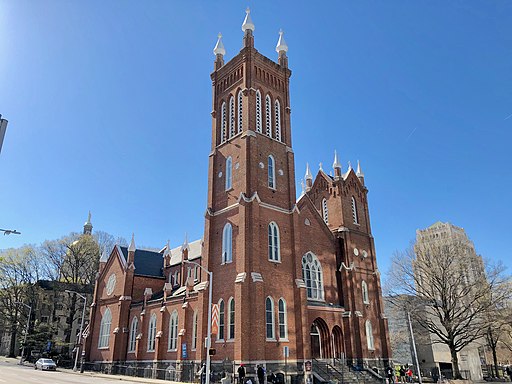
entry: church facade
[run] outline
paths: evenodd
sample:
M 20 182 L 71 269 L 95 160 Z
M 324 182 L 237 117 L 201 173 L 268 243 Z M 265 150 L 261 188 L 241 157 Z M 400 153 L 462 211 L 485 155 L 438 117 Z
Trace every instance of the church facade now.
M 360 168 L 343 171 L 335 154 L 333 177 L 320 170 L 314 179 L 307 166 L 304 192 L 296 199 L 289 85 L 291 72 L 288 67 L 287 46 L 281 33 L 277 47 L 277 63 L 259 53 L 254 46 L 254 26 L 248 12 L 243 25 L 243 49 L 228 62 L 224 62 L 225 52 L 220 35 L 215 50 L 214 70 L 211 75 L 213 96 L 212 143 L 209 158 L 208 195 L 203 238 L 174 248 L 167 244 L 159 253 L 137 249 L 133 238 L 129 248 L 117 246 L 102 256 L 92 304 L 89 335 L 86 340 L 86 360 L 99 364 L 152 364 L 164 367 L 204 362 L 208 351 L 205 347 L 208 317 L 208 275 L 204 270 L 212 272 L 212 301 L 214 305 L 214 333 L 212 337 L 212 369 L 232 370 L 224 362 L 231 362 L 234 368 L 243 363 L 249 368 L 261 363 L 274 371 L 280 371 L 286 359 L 288 373 L 302 374 L 304 362 L 314 359 L 346 358 L 352 364 L 383 367 L 390 357 L 390 347 L 369 215 L 365 180 Z

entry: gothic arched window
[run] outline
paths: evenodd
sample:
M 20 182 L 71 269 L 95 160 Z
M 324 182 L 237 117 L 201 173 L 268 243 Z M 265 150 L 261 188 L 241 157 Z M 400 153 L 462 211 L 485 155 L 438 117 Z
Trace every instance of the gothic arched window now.
M 243 126 L 243 96 L 242 91 L 239 91 L 237 96 L 238 102 L 238 132 L 242 132 Z
M 192 350 L 195 350 L 197 347 L 197 335 L 198 317 L 198 312 L 196 309 L 193 316 L 193 320 L 192 339 L 192 347 L 191 345 Z
M 275 136 L 276 140 L 281 141 L 281 115 L 280 110 L 281 112 L 280 104 L 279 100 L 275 100 Z
M 130 329 L 129 341 L 128 352 L 134 352 L 136 347 L 136 342 L 138 323 L 138 318 L 135 316 L 132 320 L 131 324 Z
M 272 125 L 271 106 L 271 99 L 269 95 L 266 95 L 266 107 L 265 105 L 266 111 L 266 134 L 267 136 L 272 137 Z
M 232 158 L 230 157 L 229 156 L 226 160 L 226 165 L 225 174 L 226 172 L 225 179 L 225 189 L 226 191 L 232 188 Z
M 271 222 L 268 226 L 268 254 L 269 260 L 274 261 L 280 261 L 280 241 L 279 228 L 275 222 Z
M 303 256 L 302 261 L 303 278 L 306 284 L 307 290 L 307 297 L 310 299 L 319 300 L 323 300 L 324 296 L 323 287 L 323 276 L 322 269 L 320 263 L 317 258 L 313 253 L 309 252 Z
M 151 352 L 155 350 L 156 330 L 156 323 L 157 321 L 156 314 L 152 313 L 149 323 L 148 330 L 147 351 Z
M 329 223 L 328 218 L 328 213 L 327 200 L 324 198 L 322 201 L 322 214 L 324 222 L 327 224 Z
M 222 263 L 228 263 L 232 261 L 232 227 L 230 223 L 227 223 L 224 227 L 223 231 L 222 244 Z
M 275 161 L 272 155 L 271 154 L 268 158 L 268 187 L 274 189 L 276 189 L 275 170 Z
M 353 219 L 353 223 L 355 224 L 359 224 L 358 220 L 357 207 L 356 202 L 354 196 L 352 196 L 351 201 L 352 211 Z
M 226 124 L 227 126 L 226 118 L 227 120 L 226 113 L 226 104 L 224 101 L 221 106 L 221 143 L 225 142 L 227 138 L 227 129 Z
M 219 307 L 219 328 L 217 338 L 219 340 L 224 340 L 225 322 L 225 306 L 224 302 L 221 298 L 218 303 Z
M 256 132 L 262 133 L 262 108 L 261 104 L 262 104 L 261 94 L 259 90 L 257 90 L 256 93 Z
M 169 351 L 173 351 L 177 349 L 178 326 L 178 313 L 176 310 L 172 312 L 169 322 L 168 348 Z
M 288 339 L 287 317 L 286 301 L 282 298 L 280 298 L 278 304 L 278 311 L 279 333 L 279 338 L 284 340 Z
M 234 339 L 235 337 L 235 302 L 233 297 L 231 297 L 228 301 L 228 314 L 229 312 L 228 319 L 228 339 Z
M 275 339 L 274 328 L 275 328 L 274 311 L 274 303 L 272 298 L 267 296 L 265 305 L 266 311 L 266 338 L 269 339 Z
M 362 283 L 362 293 L 363 301 L 365 304 L 369 304 L 369 296 L 367 283 L 363 280 Z
M 230 138 L 234 136 L 235 134 L 235 103 L 234 98 L 235 97 L 231 96 L 229 102 L 229 136 Z
M 112 320 L 112 316 L 111 312 L 109 308 L 107 308 L 104 313 L 101 320 L 100 325 L 98 348 L 108 348 L 109 346 L 110 331 L 111 327 Z
M 365 326 L 366 331 L 367 345 L 369 350 L 375 350 L 374 343 L 373 332 L 371 322 L 368 320 L 367 319 Z

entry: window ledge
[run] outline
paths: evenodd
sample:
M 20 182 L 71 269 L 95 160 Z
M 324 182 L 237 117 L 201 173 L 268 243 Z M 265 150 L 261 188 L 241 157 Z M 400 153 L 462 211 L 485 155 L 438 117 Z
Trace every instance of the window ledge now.
M 282 263 L 280 259 L 278 260 L 276 260 L 268 259 L 268 261 L 273 263 L 280 264 Z
M 266 338 L 266 341 L 269 342 L 277 342 L 277 339 L 275 338 Z
M 175 349 L 168 349 L 167 352 L 176 352 L 177 351 L 176 347 Z
M 234 190 L 234 189 L 235 188 L 231 187 L 227 189 L 225 189 L 225 192 L 230 192 Z
M 280 337 L 279 342 L 289 342 L 289 339 L 287 338 L 281 338 Z
M 225 340 L 223 339 L 219 339 L 214 342 L 220 344 L 221 343 L 225 343 Z
M 135 353 L 135 350 L 131 351 L 126 352 L 128 353 Z
M 155 352 L 155 349 L 150 349 L 152 350 L 147 350 L 147 352 Z
M 234 343 L 235 339 L 233 338 L 231 339 L 226 340 L 227 343 Z
M 107 347 L 98 347 L 98 350 L 108 350 L 109 349 L 108 345 Z
M 232 259 L 231 261 L 226 261 L 221 263 L 221 265 L 231 264 L 232 263 Z

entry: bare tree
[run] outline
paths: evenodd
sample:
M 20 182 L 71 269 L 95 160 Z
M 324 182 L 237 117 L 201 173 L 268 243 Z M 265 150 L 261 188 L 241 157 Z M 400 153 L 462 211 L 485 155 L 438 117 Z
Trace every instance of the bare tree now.
M 411 316 L 430 333 L 435 336 L 431 342 L 446 344 L 450 351 L 455 378 L 461 378 L 457 353 L 473 342 L 485 336 L 489 326 L 489 313 L 496 309 L 497 304 L 506 300 L 510 293 L 507 282 L 508 278 L 503 276 L 501 266 L 487 265 L 486 271 L 480 258 L 471 260 L 468 244 L 460 241 L 441 241 L 417 244 L 404 252 L 396 252 L 392 259 L 392 265 L 389 275 L 390 292 L 392 296 L 406 294 L 414 296 L 421 306 L 421 310 L 411 310 Z

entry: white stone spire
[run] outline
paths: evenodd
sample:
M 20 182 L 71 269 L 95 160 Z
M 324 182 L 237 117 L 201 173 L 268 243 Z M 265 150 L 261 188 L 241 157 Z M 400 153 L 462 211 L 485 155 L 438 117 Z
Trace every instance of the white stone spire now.
M 332 164 L 333 168 L 333 169 L 340 168 L 341 168 L 341 164 L 339 162 L 337 154 L 337 152 L 335 149 L 334 153 L 334 157 L 333 166 Z
M 308 162 L 306 166 L 306 170 L 305 179 L 307 180 L 311 180 L 313 179 L 310 169 Z
M 242 25 L 242 30 L 245 34 L 246 30 L 250 30 L 254 32 L 255 28 L 255 27 L 250 16 L 250 11 L 249 6 L 246 10 L 246 16 Z
M 167 242 L 166 248 L 164 252 L 163 257 L 169 256 L 169 257 L 171 256 L 170 241 L 169 239 Z
M 182 250 L 183 252 L 186 248 L 189 252 L 190 250 L 188 239 L 188 233 L 185 233 L 185 238 L 184 242 L 182 246 Z
M 91 213 L 89 210 L 88 215 L 88 217 L 86 222 L 85 225 L 91 225 Z
M 222 35 L 219 31 L 218 38 L 218 39 L 213 51 L 214 54 L 217 55 L 222 55 L 222 56 L 226 54 L 226 51 L 223 44 L 222 39 Z
M 348 173 L 351 169 L 352 171 L 352 166 L 350 161 L 348 161 Z
M 279 39 L 276 48 L 276 52 L 278 52 L 278 53 L 283 51 L 286 52 L 288 51 L 288 47 L 286 42 L 285 41 L 284 37 L 284 33 L 281 29 L 279 32 Z
M 108 256 L 107 249 L 108 248 L 104 247 L 102 254 L 100 258 L 100 263 L 105 262 L 109 261 L 108 260 Z
M 364 177 L 364 174 L 361 169 L 359 159 L 357 162 L 357 168 L 356 175 L 359 177 Z
M 136 248 L 134 240 L 134 233 L 132 233 L 132 235 L 131 242 L 129 246 L 128 251 L 133 252 L 135 252 Z

